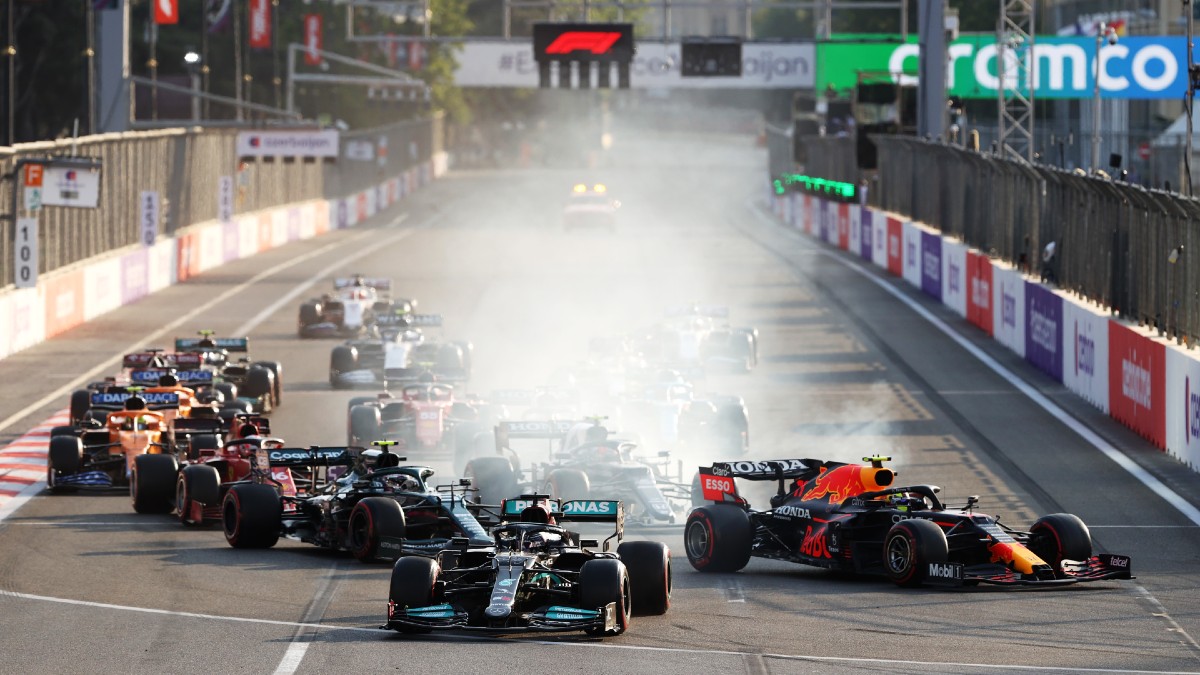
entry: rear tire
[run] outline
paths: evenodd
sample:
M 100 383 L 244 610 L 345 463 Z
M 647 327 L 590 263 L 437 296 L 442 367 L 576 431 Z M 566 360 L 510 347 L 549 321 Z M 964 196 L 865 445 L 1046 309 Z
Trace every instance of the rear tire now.
M 662 615 L 670 608 L 670 599 L 673 582 L 669 548 L 661 542 L 645 541 L 622 542 L 618 547 L 618 555 L 627 568 L 631 587 L 632 613 L 639 615 Z
M 750 559 L 753 532 L 748 516 L 740 506 L 709 505 L 694 509 L 686 521 L 684 536 L 685 550 L 690 563 L 697 570 L 703 572 L 735 572 L 743 569 Z
M 322 313 L 320 304 L 316 302 L 306 302 L 300 306 L 299 310 L 298 325 L 298 334 L 301 338 L 305 337 L 305 329 L 306 327 L 322 322 Z
M 1076 515 L 1064 513 L 1046 515 L 1040 518 L 1031 526 L 1030 531 L 1032 535 L 1029 547 L 1036 555 L 1053 568 L 1056 577 L 1062 577 L 1061 561 L 1065 559 L 1080 561 L 1089 559 L 1092 554 L 1092 542 L 1088 528 Z
M 275 386 L 275 379 L 273 374 L 269 369 L 259 366 L 252 366 L 247 373 L 241 395 L 248 398 L 263 400 L 267 404 L 263 406 L 263 412 L 268 412 L 272 406 Z
M 192 460 L 199 458 L 204 451 L 213 451 L 208 454 L 213 454 L 221 448 L 221 441 L 220 437 L 214 434 L 198 434 L 190 436 L 188 444 L 187 453 L 188 458 Z
M 369 448 L 371 444 L 380 439 L 380 412 L 378 407 L 374 406 L 360 405 L 350 409 L 350 429 L 348 445 Z
M 273 487 L 260 484 L 243 484 L 231 486 L 222 504 L 222 520 L 225 537 L 230 546 L 237 548 L 269 548 L 277 543 L 282 525 L 282 505 L 280 497 Z
M 585 631 L 592 635 L 616 636 L 626 631 L 630 623 L 631 613 L 631 592 L 630 579 L 626 567 L 621 561 L 609 558 L 587 560 L 581 568 L 578 579 L 580 590 L 580 604 L 582 608 L 592 610 L 600 609 L 610 603 L 616 603 L 616 624 L 613 630 L 605 630 L 601 628 L 590 628 Z
M 588 498 L 590 491 L 590 483 L 586 474 L 579 470 L 569 469 L 556 469 L 549 475 L 545 484 L 545 492 L 554 498 L 573 500 Z
M 394 565 L 390 579 L 389 600 L 398 609 L 424 607 L 434 603 L 434 588 L 440 573 L 440 568 L 435 560 L 430 558 L 415 556 L 399 558 Z M 398 628 L 401 632 L 412 633 L 424 633 L 429 631 L 425 629 L 407 626 Z
M 85 390 L 77 390 L 71 393 L 69 411 L 71 422 L 82 421 L 91 406 L 91 391 Z
M 130 479 L 130 491 L 133 507 L 136 512 L 162 514 L 171 513 L 175 507 L 175 484 L 179 472 L 178 463 L 173 455 L 159 454 L 143 454 L 135 457 L 133 470 Z
M 926 578 L 929 563 L 945 563 L 948 558 L 948 546 L 944 531 L 933 522 L 921 519 L 911 519 L 902 521 L 892 526 L 884 540 L 883 555 L 883 566 L 886 576 L 899 586 L 906 587 L 920 586 Z
M 204 507 L 216 506 L 220 501 L 220 476 L 215 467 L 204 465 L 193 465 L 182 468 L 176 485 L 176 511 L 181 523 L 185 525 L 203 525 L 203 516 L 198 520 L 192 517 L 193 504 L 197 503 Z
M 354 347 L 347 345 L 338 345 L 333 348 L 330 357 L 330 382 L 332 387 L 337 388 L 341 387 L 338 376 L 345 373 L 358 370 L 358 358 L 357 351 Z
M 398 502 L 386 497 L 366 497 L 359 501 L 353 508 L 349 517 L 348 528 L 348 548 L 360 562 L 374 562 L 379 560 L 379 549 L 382 538 L 404 538 L 406 529 L 405 516 Z
M 501 456 L 477 458 L 469 462 L 464 471 L 465 477 L 469 478 L 478 490 L 479 503 L 499 505 L 503 499 L 517 496 L 520 491 L 516 474 L 511 463 L 506 457 Z

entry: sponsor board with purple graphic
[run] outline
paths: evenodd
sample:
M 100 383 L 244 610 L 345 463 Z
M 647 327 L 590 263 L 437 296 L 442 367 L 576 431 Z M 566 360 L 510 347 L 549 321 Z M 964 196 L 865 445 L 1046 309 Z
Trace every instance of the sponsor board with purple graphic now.
M 861 238 L 861 215 L 864 209 L 856 204 L 850 204 L 848 208 L 849 226 L 850 231 L 849 236 L 849 245 L 848 250 L 855 253 L 859 253 L 862 247 Z
M 1166 399 L 1167 451 L 1195 470 L 1200 470 L 1200 362 L 1194 353 L 1170 344 L 1166 352 Z
M 1063 382 L 1066 387 L 1103 411 L 1109 414 L 1109 393 L 1108 370 L 1109 357 L 1108 340 L 1108 312 L 1096 306 L 1080 304 L 1068 299 L 1063 302 Z
M 992 298 L 994 338 L 1021 357 L 1025 357 L 1025 281 L 1020 273 L 1012 268 L 993 263 Z
M 940 234 L 922 231 L 920 235 L 921 247 L 920 255 L 921 273 L 921 289 L 928 295 L 940 301 L 942 297 L 943 284 L 942 279 L 942 238 Z
M 1024 324 L 1025 340 L 1025 359 L 1030 363 L 1059 382 L 1063 381 L 1063 301 L 1062 297 L 1035 282 L 1027 282 L 1025 288 L 1025 303 Z
M 819 236 L 822 241 L 829 242 L 831 237 L 829 231 L 831 228 L 832 220 L 829 216 L 830 208 L 830 204 L 824 200 L 813 200 L 816 204 L 817 221 Z M 836 234 L 834 234 L 834 240 L 836 244 Z
M 864 206 L 856 208 L 859 214 L 859 246 L 858 250 L 861 258 L 868 261 L 872 260 L 873 252 L 872 246 L 873 236 L 872 223 L 873 213 L 871 209 Z
M 87 321 L 122 305 L 122 280 L 121 265 L 124 258 L 120 257 L 96 261 L 83 268 L 83 320 Z
M 883 212 L 873 210 L 871 220 L 872 232 L 871 236 L 872 246 L 872 260 L 875 265 L 886 270 L 889 264 L 888 247 L 887 219 Z
M 904 279 L 917 288 L 922 288 L 922 255 L 921 228 L 915 223 L 911 221 L 905 221 L 902 226 L 902 249 L 901 253 Z
M 942 239 L 942 302 L 962 317 L 967 317 L 967 246 L 961 242 L 949 239 Z

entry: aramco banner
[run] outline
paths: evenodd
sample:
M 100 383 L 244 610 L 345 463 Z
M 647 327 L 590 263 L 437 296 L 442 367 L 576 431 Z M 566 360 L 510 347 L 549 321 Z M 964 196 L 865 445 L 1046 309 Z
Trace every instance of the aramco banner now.
M 1121 37 L 1115 45 L 1104 43 L 1100 51 L 1100 89 L 1102 98 L 1123 99 L 1183 99 L 1187 89 L 1187 58 L 1186 39 L 1181 36 Z M 1005 50 L 1005 87 L 1028 93 L 1032 83 L 1037 98 L 1075 99 L 1092 97 L 1096 73 L 1096 39 L 1091 37 L 1036 36 L 1033 45 L 1019 45 Z M 915 36 L 903 43 L 898 36 L 878 35 L 834 36 L 834 41 L 817 44 L 816 91 L 824 91 L 830 87 L 839 91 L 851 90 L 857 83 L 860 73 L 876 81 L 881 77 L 890 77 L 893 81 L 916 84 L 919 50 Z M 967 34 L 952 42 L 948 48 L 947 86 L 949 95 L 965 98 L 996 98 L 999 87 L 999 55 L 994 34 Z M 1020 72 L 1018 59 L 1031 48 L 1037 66 L 1031 82 Z M 1195 52 L 1196 60 L 1200 60 L 1199 42 Z

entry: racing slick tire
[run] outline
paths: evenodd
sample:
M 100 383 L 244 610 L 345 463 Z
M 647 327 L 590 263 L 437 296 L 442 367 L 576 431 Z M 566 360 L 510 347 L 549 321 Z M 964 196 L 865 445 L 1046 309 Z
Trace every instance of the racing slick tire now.
M 342 374 L 358 370 L 358 356 L 357 351 L 353 346 L 347 345 L 337 345 L 332 350 L 330 356 L 330 383 L 333 388 L 338 388 L 341 386 L 339 376 Z
M 578 578 L 580 606 L 586 609 L 598 609 L 610 603 L 616 603 L 615 628 L 609 631 L 596 627 L 586 629 L 587 633 L 593 635 L 616 636 L 626 631 L 630 624 L 632 601 L 630 578 L 627 568 L 621 561 L 610 558 L 600 558 L 586 561 L 581 568 Z
M 56 479 L 59 474 L 68 475 L 77 474 L 82 461 L 83 447 L 81 439 L 73 435 L 69 436 L 64 435 L 52 436 L 50 440 L 47 462 L 47 486 L 51 492 L 74 492 L 77 488 L 72 485 L 59 485 Z
M 305 329 L 309 326 L 322 322 L 322 309 L 319 303 L 310 301 L 302 304 L 299 309 L 298 324 L 298 333 L 299 337 L 303 338 L 307 337 Z
M 349 517 L 347 532 L 349 550 L 360 562 L 374 562 L 380 560 L 379 551 L 383 537 L 400 539 L 406 535 L 406 519 L 400 504 L 393 499 L 385 497 L 365 497 L 354 506 Z
M 360 405 L 350 409 L 350 423 L 348 444 L 352 446 L 365 447 L 369 448 L 373 442 L 380 440 L 380 409 L 374 406 Z
M 407 607 L 422 607 L 431 605 L 434 601 L 434 589 L 440 575 L 440 568 L 437 562 L 430 558 L 417 556 L 401 557 L 394 564 L 390 579 L 389 600 L 398 610 Z M 398 628 L 401 632 L 412 633 L 425 633 L 429 630 L 406 626 Z
M 251 367 L 261 367 L 270 371 L 273 377 L 272 384 L 272 408 L 281 405 L 282 399 L 283 380 L 282 375 L 282 364 L 272 361 L 260 361 L 252 364 Z
M 622 543 L 618 546 L 617 555 L 626 566 L 630 580 L 632 612 L 637 615 L 663 615 L 669 609 L 673 580 L 669 549 L 665 543 L 650 541 L 632 541 Z
M 138 513 L 171 513 L 175 507 L 175 484 L 179 469 L 177 459 L 171 454 L 143 454 L 135 457 L 133 470 L 130 477 L 130 493 L 134 510 Z
M 192 513 L 194 504 L 200 504 L 202 508 L 216 506 L 220 501 L 220 487 L 221 481 L 219 473 L 215 467 L 200 464 L 187 466 L 182 469 L 177 480 L 175 508 L 181 523 L 186 526 L 203 525 L 203 517 L 195 519 Z
M 370 403 L 374 403 L 380 400 L 378 396 L 358 396 L 350 399 L 347 406 L 347 415 L 349 415 L 350 410 L 357 406 Z
M 253 399 L 259 399 L 264 401 L 263 412 L 269 412 L 275 403 L 274 398 L 275 381 L 274 374 L 267 368 L 260 366 L 253 366 L 246 372 L 246 378 L 242 387 L 241 396 Z
M 917 587 L 926 579 L 929 563 L 945 563 L 948 558 L 948 545 L 944 531 L 936 524 L 931 521 L 920 519 L 910 519 L 894 524 L 885 537 L 883 549 L 883 567 L 886 576 L 897 585 L 904 587 Z
M 1082 520 L 1073 514 L 1059 513 L 1042 516 L 1030 528 L 1031 536 L 1029 547 L 1032 552 L 1053 568 L 1056 577 L 1064 577 L 1061 564 L 1063 560 L 1085 561 L 1092 556 L 1092 542 L 1089 530 Z
M 478 489 L 478 498 L 480 503 L 487 504 L 500 504 L 503 499 L 517 496 L 520 491 L 516 474 L 511 463 L 508 458 L 501 456 L 475 458 L 468 462 L 464 470 L 464 476 L 472 481 L 473 486 Z
M 268 485 L 251 483 L 231 486 L 222 503 L 222 523 L 225 536 L 230 546 L 237 548 L 269 548 L 277 543 L 282 525 L 282 502 L 274 487 Z
M 586 474 L 580 470 L 568 469 L 556 469 L 548 475 L 544 488 L 546 493 L 554 498 L 575 500 L 588 498 L 590 491 L 590 483 Z
M 70 418 L 73 422 L 83 420 L 87 412 L 91 406 L 91 391 L 85 390 L 77 390 L 71 393 L 69 409 Z
M 686 521 L 684 535 L 685 552 L 692 566 L 700 572 L 735 572 L 744 568 L 750 558 L 753 533 L 749 519 L 745 511 L 740 506 L 715 504 L 700 507 L 693 510 Z
M 56 426 L 51 428 L 50 437 L 65 436 L 78 436 L 77 427 L 64 425 L 62 426 Z

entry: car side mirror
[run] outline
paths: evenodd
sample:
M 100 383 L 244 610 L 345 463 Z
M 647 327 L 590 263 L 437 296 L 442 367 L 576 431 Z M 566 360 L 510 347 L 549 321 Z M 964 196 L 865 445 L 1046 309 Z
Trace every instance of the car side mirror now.
M 599 541 L 596 539 L 580 539 L 580 548 L 599 548 Z

